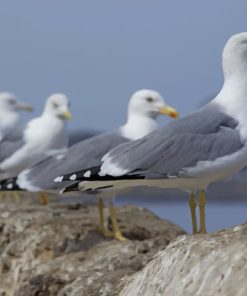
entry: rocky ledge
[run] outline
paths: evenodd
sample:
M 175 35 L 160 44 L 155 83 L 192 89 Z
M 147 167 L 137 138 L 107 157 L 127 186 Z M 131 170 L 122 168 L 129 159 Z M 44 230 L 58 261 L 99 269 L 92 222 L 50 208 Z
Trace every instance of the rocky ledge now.
M 0 209 L 0 296 L 7 296 L 48 296 L 52 295 L 67 296 L 105 296 L 118 295 L 128 277 L 143 269 L 150 259 L 159 251 L 166 248 L 169 243 L 177 237 L 184 234 L 183 230 L 171 223 L 158 218 L 150 212 L 142 208 L 134 206 L 128 206 L 118 209 L 118 217 L 123 234 L 130 239 L 125 242 L 119 242 L 112 239 L 103 238 L 96 230 L 98 219 L 97 208 L 93 206 L 52 204 L 45 207 L 36 205 L 19 203 L 17 204 L 1 204 Z M 133 296 L 137 294 L 125 294 L 126 295 Z M 127 290 L 132 288 L 128 286 Z
M 123 296 L 175 296 L 179 295 L 184 296 L 216 296 L 220 295 L 225 296 L 247 296 L 247 223 L 236 227 L 216 233 L 206 235 L 186 236 L 181 236 L 174 241 L 164 250 L 160 252 L 148 263 L 144 269 L 136 274 L 125 279 L 125 286 L 118 295 Z

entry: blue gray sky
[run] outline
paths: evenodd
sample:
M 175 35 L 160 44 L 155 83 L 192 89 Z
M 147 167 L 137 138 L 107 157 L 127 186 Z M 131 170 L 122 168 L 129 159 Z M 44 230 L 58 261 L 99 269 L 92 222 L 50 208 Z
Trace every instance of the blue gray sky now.
M 41 112 L 45 97 L 54 92 L 64 92 L 71 98 L 74 117 L 71 128 L 88 128 L 100 130 L 108 130 L 118 126 L 125 120 L 128 97 L 138 88 L 152 88 L 161 92 L 169 103 L 185 114 L 196 108 L 204 100 L 213 96 L 220 88 L 222 83 L 221 52 L 226 41 L 232 34 L 247 30 L 247 1 L 243 0 L 234 1 L 216 0 L 201 1 L 195 0 L 182 1 L 150 0 L 127 0 L 123 1 L 109 0 L 100 1 L 90 0 L 44 0 L 40 1 L 26 0 L 7 0 L 0 3 L 0 60 L 1 70 L 0 89 L 11 91 L 21 98 L 31 102 L 36 106 L 36 115 Z M 167 122 L 162 119 L 161 123 Z

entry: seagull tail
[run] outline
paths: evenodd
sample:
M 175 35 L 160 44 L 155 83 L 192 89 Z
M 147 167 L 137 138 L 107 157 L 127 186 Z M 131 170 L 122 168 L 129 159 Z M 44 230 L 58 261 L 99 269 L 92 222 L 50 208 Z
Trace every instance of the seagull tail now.
M 62 189 L 60 192 L 61 194 L 65 194 L 65 193 L 77 191 L 79 190 L 79 186 L 80 182 L 76 182 L 78 183 L 75 183 Z
M 78 182 L 68 186 L 64 188 L 60 191 L 61 194 L 65 194 L 65 193 L 82 191 L 87 194 L 96 194 L 99 192 L 107 190 L 115 188 L 114 187 L 114 182 L 110 181 L 109 181 L 106 183 L 112 182 L 112 184 L 106 184 L 105 185 L 106 181 L 91 181 L 87 182 L 81 181 L 83 182 Z
M 17 183 L 17 177 L 13 177 L 15 178 L 11 178 L 5 179 L 0 181 L 0 190 L 1 192 L 6 191 L 23 191 L 25 190 L 21 189 Z

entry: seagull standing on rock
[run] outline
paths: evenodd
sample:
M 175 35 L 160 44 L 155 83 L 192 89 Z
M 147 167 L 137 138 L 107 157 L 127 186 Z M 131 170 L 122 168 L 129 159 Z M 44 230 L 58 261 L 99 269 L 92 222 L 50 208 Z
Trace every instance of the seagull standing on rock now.
M 53 94 L 48 98 L 43 112 L 41 116 L 33 119 L 28 123 L 23 132 L 22 139 L 19 143 L 18 149 L 13 153 L 4 159 L 0 164 L 1 178 L 9 178 L 17 176 L 22 171 L 28 167 L 50 155 L 57 152 L 62 149 L 66 149 L 68 145 L 68 134 L 65 121 L 71 119 L 72 115 L 69 109 L 69 99 L 63 94 Z M 8 189 L 15 189 L 11 181 L 8 185 Z M 0 159 L 1 157 L 1 145 L 0 143 Z
M 111 132 L 101 134 L 75 144 L 66 151 L 59 153 L 48 158 L 23 171 L 15 180 L 14 188 L 23 189 L 33 192 L 50 192 L 59 193 L 64 186 L 62 182 L 62 178 L 58 176 L 71 171 L 90 168 L 88 167 L 99 165 L 103 156 L 111 149 L 124 142 L 139 139 L 157 129 L 158 125 L 156 119 L 160 113 L 174 118 L 178 117 L 178 112 L 173 108 L 167 105 L 161 95 L 157 92 L 153 90 L 144 89 L 135 92 L 130 99 L 128 107 L 128 115 L 127 122 L 121 127 Z M 100 220 L 100 232 L 105 236 L 113 236 L 120 241 L 124 239 L 117 224 L 115 209 L 111 201 L 109 209 L 113 227 L 113 234 L 104 226 L 104 202 L 102 197 L 110 197 L 101 194 L 99 189 L 96 194 L 99 198 L 98 204 Z M 1 188 L 6 188 L 10 183 L 13 187 L 13 180 L 4 183 Z M 74 180 L 72 175 L 66 184 L 72 184 Z M 56 177 L 56 183 L 53 182 Z
M 18 137 L 19 126 L 20 122 L 20 111 L 24 111 L 31 112 L 33 109 L 31 105 L 23 102 L 19 102 L 16 97 L 16 96 L 10 93 L 6 92 L 1 92 L 0 95 L 0 141 L 12 138 L 13 137 Z
M 216 182 L 234 174 L 247 165 L 247 31 L 230 37 L 223 51 L 223 62 L 224 84 L 218 95 L 208 104 L 199 110 L 148 135 L 142 139 L 120 145 L 105 155 L 100 166 L 63 176 L 64 181 L 68 180 L 71 175 L 76 175 L 75 180 L 79 181 L 70 190 L 104 190 L 119 190 L 131 187 L 142 186 L 148 186 L 164 188 L 174 188 L 187 191 L 191 194 L 189 203 L 191 211 L 193 233 L 206 233 L 205 213 L 206 197 L 205 191 L 212 182 Z M 197 227 L 196 212 L 197 204 L 194 197 L 199 192 L 200 228 Z

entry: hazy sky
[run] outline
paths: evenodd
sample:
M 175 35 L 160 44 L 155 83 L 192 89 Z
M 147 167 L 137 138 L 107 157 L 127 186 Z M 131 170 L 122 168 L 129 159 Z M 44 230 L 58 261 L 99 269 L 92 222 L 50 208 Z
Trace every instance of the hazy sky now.
M 74 118 L 70 125 L 74 128 L 88 128 L 106 130 L 119 126 L 125 119 L 128 99 L 134 90 L 141 88 L 152 88 L 160 91 L 169 103 L 185 114 L 197 107 L 200 103 L 218 91 L 222 84 L 221 53 L 223 46 L 230 35 L 247 30 L 247 1 L 209 0 L 205 1 L 191 0 L 184 1 L 148 0 L 126 0 L 122 1 L 112 0 L 44 0 L 40 1 L 28 0 L 7 0 L 0 3 L 0 58 L 1 72 L 0 89 L 14 92 L 22 99 L 32 102 L 36 107 L 36 114 L 41 112 L 44 99 L 50 94 L 57 91 L 66 93 L 71 98 Z

